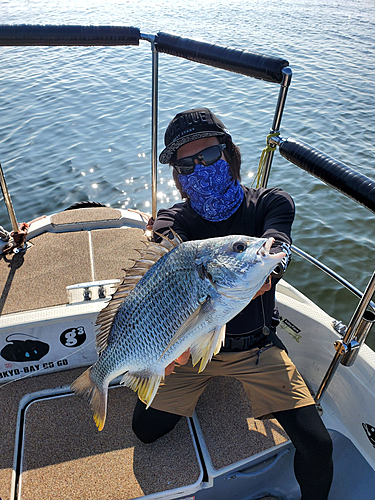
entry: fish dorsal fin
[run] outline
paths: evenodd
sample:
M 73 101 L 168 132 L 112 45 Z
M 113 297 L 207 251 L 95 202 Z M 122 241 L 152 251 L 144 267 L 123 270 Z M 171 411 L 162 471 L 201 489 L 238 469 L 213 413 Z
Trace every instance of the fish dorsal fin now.
M 160 234 L 154 233 L 163 238 L 159 244 L 149 240 L 141 240 L 145 247 L 136 250 L 141 256 L 137 259 L 130 259 L 134 261 L 132 268 L 124 269 L 125 273 L 125 277 L 116 289 L 107 305 L 98 315 L 95 326 L 99 327 L 96 337 L 96 349 L 98 354 L 104 351 L 108 344 L 109 335 L 117 312 L 120 306 L 142 278 L 155 263 L 162 257 L 182 242 L 181 238 L 172 229 L 173 239 L 170 239 Z
M 162 240 L 160 244 L 163 244 L 170 248 L 178 246 L 179 244 L 183 242 L 183 241 L 179 235 L 171 228 L 168 229 L 172 233 L 173 237 L 174 238 L 170 238 L 155 231 L 154 232 L 157 236 L 161 238 Z

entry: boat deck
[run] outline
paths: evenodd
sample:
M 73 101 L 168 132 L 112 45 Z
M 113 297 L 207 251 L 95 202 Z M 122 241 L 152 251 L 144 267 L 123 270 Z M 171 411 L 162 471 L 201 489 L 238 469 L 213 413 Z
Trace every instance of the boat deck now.
M 120 218 L 121 212 L 117 210 L 104 208 L 70 210 L 51 216 L 52 228 L 57 232 L 45 232 L 30 240 L 32 246 L 24 253 L 1 255 L 0 262 L 0 315 L 67 304 L 66 286 L 81 283 L 110 279 L 118 279 L 124 276 L 122 269 L 130 265 L 129 259 L 140 256 L 133 248 L 141 248 L 140 240 L 144 234 L 141 228 L 125 228 L 111 227 L 103 229 L 78 230 L 85 222 L 114 221 Z
M 91 409 L 84 401 L 64 391 L 54 397 L 50 396 L 72 382 L 83 370 L 75 369 L 13 382 L 1 388 L 1 400 L 0 427 L 2 431 L 2 452 L 0 456 L 0 492 L 2 500 L 10 500 L 14 468 L 20 487 L 20 494 L 16 498 L 25 500 L 74 499 L 102 499 L 105 491 L 105 500 L 128 500 L 179 488 L 184 489 L 202 481 L 202 468 L 194 437 L 190 430 L 187 419 L 183 418 L 171 433 L 152 444 L 143 444 L 136 438 L 131 429 L 132 413 L 137 396 L 130 389 L 123 387 L 112 387 L 109 392 L 109 410 L 105 428 L 99 434 L 93 421 Z M 219 470 L 287 440 L 286 434 L 275 420 L 260 421 L 252 418 L 251 406 L 240 384 L 235 380 L 224 378 L 214 379 L 201 397 L 197 409 L 197 417 L 214 469 Z M 24 410 L 17 423 L 17 415 L 20 402 L 26 394 L 36 394 L 27 402 L 20 405 Z M 14 446 L 19 437 L 18 460 L 14 460 Z
M 98 499 L 128 500 L 147 496 L 164 499 L 167 491 L 178 490 L 182 498 L 191 491 L 198 490 L 207 479 L 206 464 L 198 450 L 203 441 L 209 455 L 209 466 L 218 471 L 286 441 L 287 435 L 275 420 L 261 421 L 252 418 L 251 406 L 239 381 L 221 377 L 213 379 L 199 401 L 195 417 L 200 433 L 199 440 L 193 420 L 183 418 L 171 433 L 150 445 L 142 444 L 131 431 L 132 413 L 137 397 L 129 388 L 114 386 L 109 390 L 108 419 L 102 432 L 98 432 L 92 418 L 92 412 L 86 402 L 71 394 L 68 386 L 85 368 L 81 367 L 32 377 L 26 377 L 0 385 L 0 418 L 1 440 L 0 467 L 0 496 L 1 500 Z M 144 232 L 141 228 L 127 227 L 97 228 L 69 231 L 70 224 L 84 223 L 88 220 L 116 220 L 116 210 L 96 208 L 70 211 L 51 217 L 57 232 L 44 232 L 31 240 L 32 247 L 24 254 L 11 254 L 0 259 L 1 307 L 2 319 L 14 313 L 67 305 L 66 286 L 82 282 L 121 278 L 125 267 L 139 254 L 133 250 L 140 247 Z

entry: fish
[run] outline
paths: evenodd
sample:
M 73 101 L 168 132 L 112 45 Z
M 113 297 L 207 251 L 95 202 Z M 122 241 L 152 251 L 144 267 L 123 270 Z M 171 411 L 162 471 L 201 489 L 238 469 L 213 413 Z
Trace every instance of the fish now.
M 285 256 L 284 252 L 269 254 L 275 238 L 258 238 L 240 235 L 233 235 L 202 240 L 182 241 L 174 231 L 171 239 L 161 235 L 161 242 L 145 241 L 145 247 L 137 250 L 140 256 L 126 272 L 125 277 L 110 300 L 97 317 L 98 332 L 96 338 L 97 361 L 71 384 L 72 391 L 89 402 L 93 411 L 93 417 L 99 432 L 103 429 L 106 420 L 108 388 L 111 381 L 122 375 L 120 383 L 133 389 L 148 409 L 165 377 L 165 368 L 190 348 L 193 366 L 200 361 L 199 372 L 203 371 L 208 363 L 220 350 L 225 338 L 225 325 L 249 303 L 272 271 Z

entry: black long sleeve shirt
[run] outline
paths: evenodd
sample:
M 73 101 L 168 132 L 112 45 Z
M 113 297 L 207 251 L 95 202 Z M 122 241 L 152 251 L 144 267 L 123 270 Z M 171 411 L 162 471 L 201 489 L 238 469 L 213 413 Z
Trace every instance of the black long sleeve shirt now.
M 273 237 L 275 240 L 270 253 L 276 253 L 282 250 L 282 244 L 291 245 L 291 227 L 294 219 L 295 209 L 292 198 L 284 191 L 278 188 L 264 188 L 254 189 L 243 186 L 245 195 L 242 203 L 236 212 L 226 220 L 218 222 L 213 222 L 203 219 L 191 206 L 189 200 L 179 203 L 168 209 L 161 209 L 158 213 L 153 229 L 157 232 L 166 235 L 173 229 L 184 241 L 210 238 L 236 234 L 257 237 Z M 261 330 L 264 325 L 270 325 L 275 303 L 275 285 L 277 280 L 272 280 L 272 287 L 270 291 L 251 301 L 247 307 L 227 324 L 227 335 L 240 335 Z

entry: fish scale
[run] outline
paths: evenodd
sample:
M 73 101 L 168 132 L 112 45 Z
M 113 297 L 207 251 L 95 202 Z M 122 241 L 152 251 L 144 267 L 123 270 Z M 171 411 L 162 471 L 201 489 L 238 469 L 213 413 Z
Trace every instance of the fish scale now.
M 164 262 L 158 261 L 150 271 L 150 275 L 136 286 L 132 295 L 123 306 L 124 314 L 120 310 L 116 316 L 113 327 L 114 332 L 119 331 L 124 332 L 117 344 L 117 348 L 125 350 L 129 354 L 140 348 L 139 337 L 131 336 L 131 330 L 136 329 L 140 333 L 143 340 L 148 339 L 149 348 L 143 352 L 145 362 L 156 363 L 160 356 L 159 347 L 166 348 L 170 339 L 168 329 L 173 322 L 178 328 L 185 321 L 188 315 L 192 314 L 199 304 L 196 298 L 206 294 L 209 288 L 205 283 L 196 285 L 197 279 L 191 280 L 194 269 L 182 270 L 175 265 L 171 266 L 168 261 L 168 274 L 164 269 Z M 181 301 L 178 308 L 173 306 L 174 290 L 178 282 Z M 153 335 L 142 336 L 146 328 Z M 178 255 L 174 255 L 176 262 L 181 261 Z M 139 304 L 142 300 L 143 307 L 139 309 Z M 172 267 L 173 272 L 169 272 L 169 267 Z M 130 342 L 129 349 L 125 342 Z M 157 317 L 159 323 L 155 323 Z M 158 276 L 163 276 L 162 280 Z
M 285 255 L 282 251 L 276 255 L 268 253 L 274 239 L 254 238 L 240 235 L 183 242 L 175 235 L 173 240 L 163 237 L 161 244 L 148 242 L 132 268 L 126 272 L 125 278 L 97 319 L 99 330 L 96 340 L 99 359 L 72 384 L 72 390 L 88 399 L 94 412 L 94 419 L 100 431 L 103 427 L 106 419 L 108 385 L 114 378 L 123 375 L 121 382 L 138 392 L 138 396 L 149 407 L 165 374 L 165 368 L 189 348 L 193 364 L 200 362 L 199 372 L 203 370 L 213 355 L 219 352 L 225 336 L 225 324 L 247 305 L 272 271 Z

